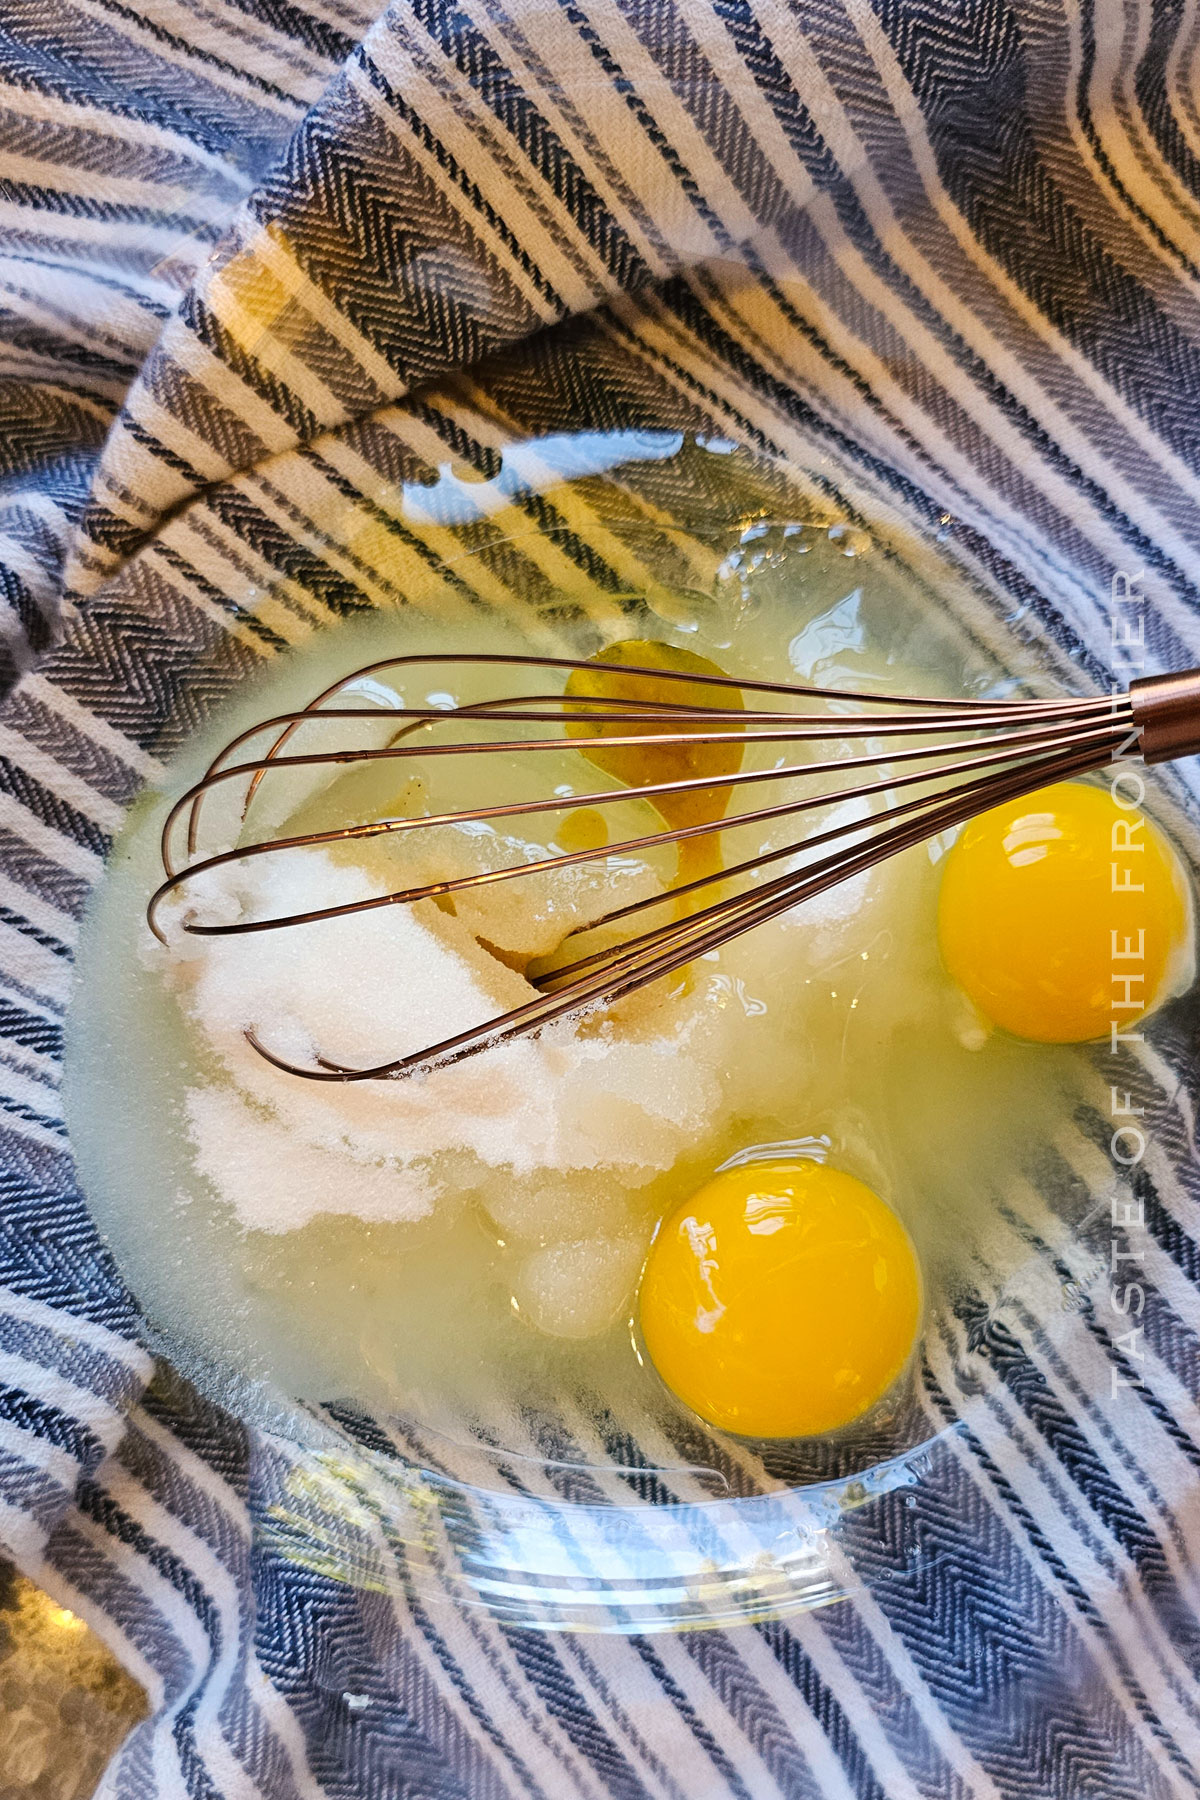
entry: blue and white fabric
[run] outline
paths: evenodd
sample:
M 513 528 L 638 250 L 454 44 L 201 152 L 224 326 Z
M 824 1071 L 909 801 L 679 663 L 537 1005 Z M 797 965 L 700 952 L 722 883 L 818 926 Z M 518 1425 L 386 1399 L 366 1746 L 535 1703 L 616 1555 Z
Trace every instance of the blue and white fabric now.
M 1138 1173 L 1149 1293 L 1139 1361 L 1086 1294 L 1111 1244 L 1107 1217 L 1047 1277 L 1081 1308 L 1068 1352 L 1031 1307 L 960 1319 L 957 1339 L 931 1346 L 923 1393 L 933 1431 L 974 1402 L 915 1487 L 864 1510 L 849 1598 L 788 1620 L 656 1637 L 533 1634 L 403 1590 L 358 1589 L 280 1554 L 259 1528 L 280 1451 L 151 1356 L 140 1317 L 80 1198 L 57 1097 L 63 1021 L 80 914 L 125 807 L 203 706 L 328 618 L 399 603 L 430 564 L 471 548 L 491 584 L 552 587 L 552 575 L 488 540 L 488 515 L 413 522 L 393 496 L 457 470 L 499 481 L 508 445 L 590 432 L 690 432 L 808 468 L 823 445 L 885 507 L 944 538 L 1003 630 L 1039 634 L 1084 686 L 1110 679 L 1108 607 L 1115 577 L 1145 594 L 1149 667 L 1200 661 L 1200 5 L 1168 0 L 392 0 L 0 0 L 0 797 L 0 1548 L 102 1632 L 151 1697 L 102 1790 L 116 1800 L 607 1800 L 1167 1800 L 1200 1792 L 1200 1186 L 1193 1139 L 1196 1045 L 1171 1046 L 1160 1140 Z M 1085 1129 L 1062 1152 L 1072 1179 L 1105 1186 L 1104 1148 Z M 515 493 L 533 528 L 570 531 L 532 482 Z M 672 498 L 648 473 L 628 505 L 669 519 Z M 623 579 L 599 554 L 587 565 L 599 604 Z M 200 659 L 216 671 L 201 694 L 184 675 Z M 1181 830 L 1198 809 L 1176 784 Z

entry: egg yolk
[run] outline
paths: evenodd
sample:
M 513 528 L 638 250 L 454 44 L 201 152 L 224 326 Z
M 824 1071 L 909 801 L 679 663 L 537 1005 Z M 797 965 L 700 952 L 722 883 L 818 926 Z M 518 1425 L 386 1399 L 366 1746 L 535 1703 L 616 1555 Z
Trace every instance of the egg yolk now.
M 860 1417 L 893 1385 L 912 1353 L 921 1307 L 921 1283 L 914 1249 L 898 1216 L 858 1179 L 813 1160 L 752 1164 L 720 1173 L 665 1220 L 650 1251 L 639 1294 L 640 1324 L 645 1348 L 663 1380 L 683 1402 L 713 1426 L 741 1435 L 772 1438 L 809 1436 L 831 1431 Z
M 1118 804 L 1110 790 L 1080 783 L 1064 783 L 1000 807 L 967 824 L 945 859 L 939 901 L 939 937 L 944 967 L 988 1020 L 1014 1035 L 1043 1042 L 1077 1042 L 1109 1037 L 1113 1023 L 1126 1031 L 1172 991 L 1190 947 L 1189 891 L 1178 858 L 1163 834 L 1142 812 Z
M 703 721 L 617 721 L 598 723 L 582 718 L 566 722 L 567 737 L 647 738 L 647 745 L 600 743 L 582 752 L 594 765 L 628 787 L 700 779 L 702 786 L 656 795 L 652 804 L 669 828 L 688 828 L 721 820 L 728 806 L 732 791 L 718 782 L 720 777 L 739 770 L 744 748 L 739 741 L 665 744 L 655 740 L 665 733 L 688 738 L 714 729 Z M 689 650 L 649 640 L 625 640 L 607 647 L 570 675 L 565 688 L 566 699 L 579 702 L 632 701 L 644 706 L 721 707 L 735 714 L 744 710 L 744 701 L 737 687 L 714 687 L 708 679 L 725 674 L 714 662 Z M 716 833 L 679 840 L 677 847 L 680 885 L 716 873 L 721 867 L 720 837 Z M 633 672 L 638 667 L 669 672 L 664 679 Z M 733 717 L 721 726 L 726 731 L 740 731 L 740 723 Z

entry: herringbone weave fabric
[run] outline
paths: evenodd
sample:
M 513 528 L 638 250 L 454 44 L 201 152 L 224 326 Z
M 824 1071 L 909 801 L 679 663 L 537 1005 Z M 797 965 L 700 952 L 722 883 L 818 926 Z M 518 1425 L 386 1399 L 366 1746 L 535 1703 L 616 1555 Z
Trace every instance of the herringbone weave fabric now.
M 1084 1310 L 1068 1351 L 1018 1304 L 1000 1325 L 961 1304 L 957 1339 L 931 1346 L 923 1396 L 934 1431 L 974 1386 L 969 1427 L 943 1440 L 918 1490 L 881 1499 L 856 1541 L 861 1583 L 844 1603 L 787 1622 L 649 1638 L 537 1636 L 398 1591 L 368 1594 L 286 1560 L 256 1532 L 274 1449 L 150 1360 L 134 1305 L 96 1236 L 76 1188 L 57 1093 L 62 1019 L 79 916 L 124 807 L 170 745 L 161 728 L 181 666 L 223 643 L 199 705 L 323 619 L 397 601 L 433 560 L 478 551 L 462 594 L 554 587 L 534 555 L 489 544 L 485 519 L 402 518 L 389 496 L 464 464 L 497 481 L 505 445 L 582 430 L 728 437 L 786 465 L 827 446 L 882 505 L 944 534 L 1006 629 L 1031 619 L 1081 683 L 1108 680 L 1107 601 L 1115 573 L 1136 576 L 1148 600 L 1148 667 L 1200 660 L 1200 5 L 1186 0 L 514 0 L 334 0 L 0 0 L 0 641 L 8 696 L 0 716 L 0 1547 L 98 1626 L 149 1690 L 153 1712 L 120 1754 L 103 1791 L 127 1799 L 546 1799 L 1163 1800 L 1200 1791 L 1200 1274 L 1190 1044 L 1170 1045 L 1155 1076 L 1168 1103 L 1161 1139 L 1139 1173 L 1147 1296 L 1136 1353 L 1113 1321 Z M 1108 1223 L 1045 1258 L 1052 1292 L 1089 1280 L 1109 1252 Z M 1106 1182 L 1102 1146 L 1085 1126 L 1062 1148 L 1057 1178 Z M 572 529 L 532 484 L 517 501 L 571 556 Z M 622 585 L 617 566 L 578 542 L 599 605 Z M 669 518 L 672 496 L 649 476 L 636 504 Z M 1199 810 L 1181 780 L 1172 800 L 1185 839 Z M 1122 1381 L 1120 1416 L 1095 1402 Z

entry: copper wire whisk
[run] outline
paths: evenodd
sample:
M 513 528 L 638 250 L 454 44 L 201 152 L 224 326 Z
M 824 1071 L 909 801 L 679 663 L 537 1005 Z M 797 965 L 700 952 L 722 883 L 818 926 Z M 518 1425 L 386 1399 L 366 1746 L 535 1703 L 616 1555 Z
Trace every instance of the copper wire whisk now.
M 599 928 L 629 923 L 631 935 L 529 978 L 538 992 L 529 1002 L 418 1052 L 369 1068 L 353 1068 L 318 1057 L 314 1067 L 291 1064 L 247 1032 L 250 1043 L 275 1067 L 312 1080 L 341 1082 L 395 1077 L 532 1033 L 565 1015 L 611 1004 L 818 894 L 1009 799 L 1136 754 L 1153 763 L 1200 752 L 1200 670 L 1137 680 L 1125 694 L 1071 699 L 954 699 L 877 694 L 620 664 L 620 676 L 654 683 L 653 699 L 571 697 L 560 691 L 507 693 L 454 706 L 339 706 L 355 683 L 423 665 L 532 676 L 544 683 L 597 667 L 597 660 L 465 653 L 389 657 L 354 670 L 298 710 L 277 714 L 236 735 L 172 807 L 162 832 L 163 881 L 148 904 L 148 923 L 166 941 L 157 916 L 166 898 L 221 865 L 309 847 L 475 822 L 517 820 L 632 800 L 664 803 L 703 789 L 752 798 L 757 784 L 870 777 L 829 791 L 794 793 L 777 802 L 498 869 L 455 875 L 362 900 L 278 916 L 212 923 L 187 913 L 182 929 L 206 938 L 283 929 L 622 856 L 861 801 L 877 809 L 780 846 L 772 844 L 733 864 L 620 907 L 578 929 L 580 939 Z M 199 852 L 205 801 L 219 788 L 241 783 L 243 824 L 264 781 L 286 770 L 486 754 L 501 757 L 630 749 L 640 754 L 757 744 L 797 747 L 768 768 L 721 767 L 721 772 L 407 816 L 363 819 L 336 828 L 238 841 L 210 854 Z M 304 751 L 298 733 L 313 722 L 393 720 L 397 727 L 383 747 Z M 672 702 L 660 697 L 676 683 L 710 691 L 711 704 Z M 435 740 L 454 721 L 476 733 L 463 742 Z M 767 876 L 770 867 L 800 856 L 804 865 Z M 271 741 L 261 754 L 242 754 L 264 735 Z M 821 757 L 821 745 L 843 745 L 842 755 Z M 672 916 L 638 928 L 657 909 Z M 512 728 L 546 727 L 531 737 Z

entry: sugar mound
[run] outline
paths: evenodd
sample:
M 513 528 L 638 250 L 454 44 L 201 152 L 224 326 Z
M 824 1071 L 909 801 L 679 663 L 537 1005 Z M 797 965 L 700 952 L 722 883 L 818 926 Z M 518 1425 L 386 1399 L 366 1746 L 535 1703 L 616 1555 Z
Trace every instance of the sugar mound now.
M 555 1185 L 602 1177 L 624 1192 L 644 1186 L 705 1140 L 722 1111 L 722 1058 L 712 1029 L 720 1018 L 704 985 L 619 1022 L 563 1020 L 534 1039 L 505 1044 L 461 1063 L 392 1081 L 315 1083 L 275 1070 L 244 1039 L 248 1028 L 287 1059 L 310 1064 L 317 1054 L 352 1067 L 371 1067 L 422 1050 L 535 997 L 530 983 L 477 936 L 486 929 L 491 944 L 554 947 L 570 924 L 598 916 L 616 903 L 604 875 L 553 883 L 510 903 L 523 881 L 484 887 L 472 915 L 451 914 L 429 900 L 268 932 L 204 939 L 180 930 L 191 908 L 209 919 L 274 916 L 377 898 L 396 886 L 396 868 L 310 849 L 226 865 L 196 883 L 171 916 L 164 968 L 220 1076 L 188 1097 L 188 1121 L 200 1171 L 249 1229 L 276 1232 L 297 1229 L 321 1211 L 408 1222 L 428 1215 L 443 1192 L 477 1188 L 484 1202 L 521 1184 L 551 1200 L 542 1217 L 556 1235 L 580 1232 Z M 601 865 L 621 892 L 658 890 L 649 869 Z M 499 850 L 488 838 L 475 838 L 459 849 L 490 858 Z
M 197 1172 L 249 1232 L 295 1234 L 324 1216 L 382 1226 L 453 1225 L 465 1203 L 500 1254 L 516 1316 L 543 1334 L 582 1339 L 609 1330 L 627 1309 L 657 1219 L 679 1189 L 719 1161 L 739 1120 L 756 1136 L 777 1137 L 818 1076 L 807 1029 L 813 987 L 852 967 L 859 982 L 878 934 L 879 872 L 857 880 L 693 963 L 681 984 L 653 986 L 610 1010 L 558 1021 L 532 1037 L 393 1080 L 313 1083 L 273 1068 L 245 1040 L 250 1028 L 267 1048 L 306 1067 L 320 1058 L 365 1069 L 425 1050 L 537 997 L 524 972 L 529 960 L 561 954 L 571 931 L 664 887 L 650 864 L 628 856 L 541 870 L 414 902 L 393 903 L 388 896 L 438 881 L 542 862 L 550 850 L 483 825 L 406 830 L 235 861 L 198 878 L 164 910 L 168 947 L 155 953 L 202 1050 L 184 1108 Z M 201 938 L 181 929 L 190 915 L 226 924 L 370 902 L 357 914 L 228 938 Z M 801 844 L 787 866 L 802 868 L 814 854 Z
M 514 1294 L 519 1309 L 536 1328 L 556 1337 L 581 1338 L 597 1335 L 614 1323 L 632 1294 L 645 1252 L 645 1244 L 636 1238 L 597 1237 L 545 1245 L 529 1254 L 516 1277 Z
M 316 1144 L 299 1142 L 293 1132 L 270 1116 L 259 1113 L 232 1089 L 213 1086 L 192 1089 L 186 1099 L 188 1122 L 199 1172 L 221 1191 L 253 1197 L 253 1225 L 262 1231 L 281 1232 L 296 1229 L 329 1209 L 330 1194 L 338 1194 L 345 1209 L 370 1222 L 401 1218 L 417 1219 L 432 1211 L 438 1192 L 416 1168 L 381 1162 L 356 1163 Z

